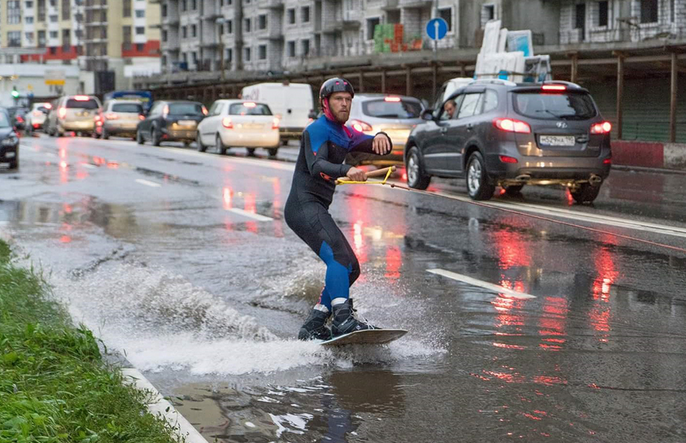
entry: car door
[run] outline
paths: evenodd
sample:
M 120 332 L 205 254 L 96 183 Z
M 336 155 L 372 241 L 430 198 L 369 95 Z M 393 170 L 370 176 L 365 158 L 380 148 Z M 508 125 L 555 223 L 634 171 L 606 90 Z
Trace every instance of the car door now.
M 485 88 L 478 89 L 469 89 L 465 91 L 464 97 L 459 107 L 456 111 L 453 119 L 445 135 L 446 151 L 446 161 L 448 169 L 454 173 L 462 173 L 463 155 L 468 143 L 471 143 L 473 138 L 476 133 L 475 128 L 478 123 L 482 112 L 485 93 Z
M 201 121 L 198 127 L 198 131 L 200 132 L 203 144 L 208 145 L 213 145 L 215 141 L 215 137 L 218 131 L 218 124 L 220 123 L 222 110 L 225 106 L 225 101 L 215 101 L 209 109 L 208 116 Z
M 155 102 L 152 106 L 149 113 L 146 117 L 139 125 L 139 130 L 142 135 L 144 139 L 148 140 L 150 133 L 151 123 L 157 116 L 161 115 L 162 109 L 164 106 L 164 102 Z
M 453 105 L 456 113 L 463 99 L 464 95 L 458 95 L 441 104 L 435 120 L 429 124 L 434 123 L 435 125 L 429 134 L 427 134 L 424 152 L 425 166 L 429 169 L 438 172 L 444 173 L 449 170 L 448 157 L 450 153 L 450 149 L 446 139 L 446 134 L 453 122 L 452 117 L 447 110 L 447 105 L 449 102 Z

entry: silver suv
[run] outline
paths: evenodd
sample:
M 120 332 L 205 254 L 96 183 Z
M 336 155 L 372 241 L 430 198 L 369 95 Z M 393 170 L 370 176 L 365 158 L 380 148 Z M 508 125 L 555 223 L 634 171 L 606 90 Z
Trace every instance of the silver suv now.
M 409 138 L 404 155 L 409 187 L 426 190 L 432 177 L 465 177 L 469 195 L 474 200 L 486 200 L 491 198 L 497 185 L 511 193 L 517 193 L 526 185 L 561 185 L 567 187 L 577 203 L 590 203 L 597 197 L 602 183 L 609 175 L 611 164 L 610 123 L 603 119 L 588 91 L 573 83 L 555 81 L 538 84 L 518 84 L 501 80 L 477 81 L 454 92 L 444 103 L 437 103 L 437 110 L 424 112 L 422 116 L 426 123 L 415 128 Z
M 46 123 L 46 132 L 51 136 L 60 136 L 68 132 L 80 133 L 86 135 L 91 135 L 94 131 L 94 118 L 99 112 L 101 105 L 97 97 L 85 95 L 74 95 L 72 96 L 65 96 L 58 99 L 54 107 L 48 115 Z

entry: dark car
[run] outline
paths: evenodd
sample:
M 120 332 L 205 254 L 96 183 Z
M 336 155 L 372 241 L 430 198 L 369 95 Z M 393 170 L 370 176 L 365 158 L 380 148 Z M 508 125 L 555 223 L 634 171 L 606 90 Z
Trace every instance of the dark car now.
M 202 103 L 191 101 L 155 101 L 145 119 L 138 124 L 136 132 L 136 139 L 139 144 L 143 144 L 149 139 L 155 147 L 164 141 L 182 141 L 186 146 L 196 139 L 197 124 L 204 119 L 208 111 Z
M 19 139 L 14 127 L 13 127 L 9 113 L 4 108 L 0 108 L 0 163 L 8 163 L 10 169 L 15 169 L 18 167 L 19 159 Z
M 486 200 L 492 197 L 496 186 L 501 186 L 508 194 L 517 193 L 526 185 L 561 185 L 567 187 L 578 203 L 592 202 L 598 195 L 602 183 L 609 174 L 611 166 L 610 123 L 603 119 L 588 91 L 575 84 L 566 82 L 549 82 L 541 84 L 517 84 L 502 80 L 481 80 L 455 91 L 446 101 L 453 100 L 455 111 L 451 117 L 444 109 L 446 103 L 438 103 L 436 111 L 425 111 L 422 116 L 427 122 L 416 127 L 410 135 L 404 155 L 409 187 L 426 190 L 432 177 L 465 177 L 469 196 L 476 200 Z
M 6 109 L 9 114 L 10 120 L 13 126 L 18 130 L 24 130 L 26 126 L 26 117 L 29 109 L 25 107 L 8 107 Z

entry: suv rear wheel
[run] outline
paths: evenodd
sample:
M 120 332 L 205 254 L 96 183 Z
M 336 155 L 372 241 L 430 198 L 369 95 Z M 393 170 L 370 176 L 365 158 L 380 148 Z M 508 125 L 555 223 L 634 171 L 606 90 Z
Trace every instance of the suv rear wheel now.
M 198 151 L 201 152 L 205 152 L 207 148 L 202 142 L 200 132 L 198 131 L 196 135 L 196 146 Z
M 467 165 L 466 184 L 470 198 L 477 200 L 488 200 L 492 197 L 496 187 L 488 182 L 488 176 L 482 155 L 477 150 L 470 155 Z
M 431 180 L 431 176 L 424 173 L 420 158 L 418 149 L 416 147 L 412 147 L 409 152 L 406 161 L 406 167 L 408 184 L 411 188 L 423 190 L 427 189 Z
M 600 190 L 600 186 L 594 186 L 589 183 L 581 183 L 576 189 L 570 188 L 570 192 L 575 201 L 580 204 L 588 203 L 592 203 L 596 199 L 598 195 Z

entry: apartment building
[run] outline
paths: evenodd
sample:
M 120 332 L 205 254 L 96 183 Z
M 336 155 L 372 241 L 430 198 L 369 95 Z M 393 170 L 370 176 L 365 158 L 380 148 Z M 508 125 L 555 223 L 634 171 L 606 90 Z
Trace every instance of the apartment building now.
M 131 85 L 133 77 L 139 75 L 152 75 L 160 73 L 160 5 L 149 0 L 8 0 L 3 2 L 0 14 L 0 32 L 2 36 L 0 47 L 13 54 L 10 63 L 41 63 L 79 66 L 82 72 L 91 73 L 81 75 L 84 91 L 103 92 L 116 88 L 125 88 Z

